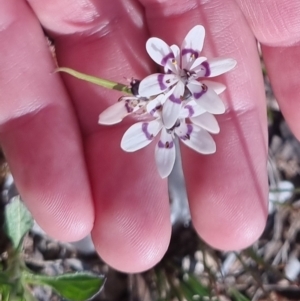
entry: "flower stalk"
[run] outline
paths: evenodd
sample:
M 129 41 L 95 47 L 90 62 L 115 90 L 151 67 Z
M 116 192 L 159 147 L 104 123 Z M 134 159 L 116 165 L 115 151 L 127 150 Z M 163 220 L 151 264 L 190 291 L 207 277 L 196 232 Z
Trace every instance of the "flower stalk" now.
M 132 94 L 130 88 L 126 85 L 108 80 L 89 75 L 79 72 L 70 68 L 65 67 L 61 67 L 56 69 L 57 72 L 64 72 L 69 74 L 79 79 L 98 85 L 108 89 L 115 90 L 128 94 Z

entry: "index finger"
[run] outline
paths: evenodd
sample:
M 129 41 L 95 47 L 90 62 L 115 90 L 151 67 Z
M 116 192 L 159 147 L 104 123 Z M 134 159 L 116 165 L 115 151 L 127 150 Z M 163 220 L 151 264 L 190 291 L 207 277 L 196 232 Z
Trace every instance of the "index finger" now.
M 18 190 L 38 223 L 46 230 L 48 234 L 58 239 L 69 241 L 80 239 L 89 233 L 93 225 L 94 215 L 92 199 L 84 157 L 80 132 L 74 112 L 67 94 L 57 74 L 53 74 L 55 65 L 39 22 L 25 1 L 14 0 L 10 1 L 0 0 L 0 91 L 0 141 L 13 174 Z

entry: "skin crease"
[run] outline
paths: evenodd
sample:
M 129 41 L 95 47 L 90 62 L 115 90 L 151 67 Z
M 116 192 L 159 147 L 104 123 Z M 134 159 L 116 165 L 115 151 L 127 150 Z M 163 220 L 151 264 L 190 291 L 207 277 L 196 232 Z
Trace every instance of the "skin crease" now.
M 203 54 L 208 57 L 222 56 L 235 58 L 239 63 L 234 70 L 217 79 L 228 86 L 222 96 L 227 108 L 226 113 L 218 117 L 221 133 L 215 136 L 217 153 L 210 156 L 202 156 L 182 146 L 183 163 L 194 226 L 201 237 L 214 247 L 227 250 L 244 248 L 255 241 L 263 231 L 267 215 L 267 177 L 266 172 L 267 150 L 267 130 L 264 89 L 254 35 L 266 45 L 262 47 L 271 80 L 284 113 L 296 135 L 300 138 L 300 130 L 296 122 L 299 112 L 295 79 L 299 78 L 297 69 L 299 37 L 295 29 L 296 17 L 290 18 L 290 13 L 299 17 L 299 6 L 297 0 L 264 1 L 265 7 L 258 1 L 209 0 L 169 1 L 148 0 L 134 1 L 65 0 L 39 1 L 0 0 L 0 39 L 6 43 L 0 43 L 0 141 L 9 162 L 20 193 L 39 224 L 53 237 L 66 241 L 79 240 L 91 231 L 96 248 L 103 260 L 116 269 L 127 272 L 139 272 L 150 268 L 162 258 L 168 246 L 171 231 L 167 190 L 167 181 L 159 178 L 154 161 L 154 143 L 139 152 L 130 154 L 122 152 L 119 146 L 122 135 L 133 120 L 128 120 L 119 126 L 105 127 L 97 125 L 98 114 L 105 108 L 116 101 L 120 94 L 70 77 L 53 74 L 55 67 L 44 38 L 39 21 L 56 42 L 58 64 L 83 72 L 124 83 L 124 76 L 141 78 L 156 70 L 145 50 L 145 43 L 148 37 L 157 36 L 169 43 L 180 43 L 188 31 L 196 24 L 203 24 L 207 30 Z M 285 39 L 281 38 L 280 48 L 274 42 L 279 36 L 271 34 L 274 25 L 283 26 Z M 263 15 L 265 9 L 271 22 L 257 16 Z M 277 14 L 280 7 L 283 14 Z

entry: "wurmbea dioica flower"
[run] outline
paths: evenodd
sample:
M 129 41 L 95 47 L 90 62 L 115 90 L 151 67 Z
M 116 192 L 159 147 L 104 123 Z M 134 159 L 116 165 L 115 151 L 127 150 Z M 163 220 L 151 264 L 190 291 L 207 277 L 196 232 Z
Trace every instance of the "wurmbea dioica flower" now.
M 199 55 L 203 47 L 205 32 L 203 25 L 196 25 L 186 36 L 180 48 L 176 45 L 169 46 L 162 40 L 158 38 L 150 38 L 145 45 L 148 53 L 155 62 L 164 67 L 164 72 L 150 75 L 141 81 L 133 80 L 129 88 L 132 95 L 121 97 L 118 102 L 101 113 L 99 117 L 99 123 L 107 125 L 118 123 L 128 115 L 149 116 L 149 120 L 139 122 L 131 126 L 125 133 L 121 142 L 122 149 L 129 152 L 138 150 L 148 145 L 160 134 L 155 150 L 155 158 L 159 173 L 163 179 L 170 174 L 173 168 L 175 160 L 175 141 L 176 137 L 189 147 L 202 154 L 213 154 L 216 150 L 216 145 L 210 133 L 215 134 L 219 133 L 219 125 L 213 114 L 221 114 L 225 112 L 225 107 L 218 95 L 225 90 L 225 85 L 206 79 L 220 75 L 234 68 L 236 60 L 227 58 L 208 59 Z M 112 82 L 101 80 L 108 87 Z
M 225 107 L 222 101 L 218 96 L 216 92 L 209 82 L 204 83 L 197 79 L 217 76 L 226 72 L 235 67 L 236 63 L 235 59 L 225 58 L 209 59 L 199 56 L 203 46 L 205 34 L 205 30 L 203 26 L 197 25 L 189 31 L 180 48 L 176 45 L 169 46 L 163 40 L 154 37 L 149 39 L 146 44 L 147 51 L 151 58 L 158 64 L 164 67 L 166 74 L 160 73 L 151 75 L 142 80 L 139 87 L 139 94 L 147 97 L 168 92 L 169 95 L 164 104 L 162 112 L 163 122 L 167 128 L 171 128 L 175 123 L 178 118 L 181 107 L 184 94 L 187 88 L 192 96 L 198 104 L 208 112 L 214 114 L 221 114 L 225 112 Z M 219 83 L 212 83 L 216 87 Z

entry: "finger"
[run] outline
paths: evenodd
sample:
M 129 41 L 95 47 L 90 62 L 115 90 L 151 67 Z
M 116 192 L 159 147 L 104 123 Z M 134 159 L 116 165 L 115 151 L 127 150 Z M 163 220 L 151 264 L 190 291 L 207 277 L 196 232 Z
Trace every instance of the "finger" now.
M 255 241 L 263 231 L 267 215 L 267 185 L 266 168 L 267 152 L 265 99 L 258 54 L 255 41 L 241 13 L 233 1 L 207 1 L 203 2 L 195 1 L 177 1 L 173 3 L 150 0 L 141 1 L 146 7 L 146 14 L 151 34 L 164 39 L 171 44 L 176 43 L 180 45 L 182 40 L 188 31 L 196 24 L 203 24 L 206 29 L 206 35 L 205 46 L 202 54 L 210 58 L 220 56 L 231 57 L 237 60 L 238 66 L 228 74 L 217 79 L 226 83 L 227 91 L 222 95 L 227 107 L 227 113 L 219 118 L 221 133 L 215 137 L 217 145 L 217 154 L 204 157 L 182 146 L 183 161 L 189 200 L 194 225 L 201 237 L 214 247 L 222 249 L 236 249 L 245 247 Z
M 281 110 L 289 126 L 297 138 L 300 140 L 300 125 L 299 121 L 300 117 L 300 107 L 299 102 L 300 88 L 299 83 L 300 71 L 298 67 L 300 48 L 300 35 L 297 43 L 292 46 L 284 47 L 276 47 L 262 46 L 263 55 L 268 74 L 272 84 L 272 87 Z
M 64 77 L 84 133 L 86 155 L 95 203 L 95 224 L 92 234 L 96 248 L 102 258 L 113 267 L 122 271 L 133 272 L 141 271 L 149 268 L 159 261 L 166 251 L 170 237 L 170 218 L 168 204 L 167 183 L 159 178 L 154 165 L 154 144 L 146 149 L 133 154 L 124 153 L 120 148 L 121 138 L 128 126 L 103 127 L 97 124 L 99 113 L 108 106 L 116 102 L 121 95 L 69 77 Z M 58 58 L 60 66 L 66 66 L 85 73 L 120 82 L 124 82 L 124 77 L 129 77 L 143 78 L 150 70 L 150 65 L 144 49 L 147 35 L 143 28 L 143 20 L 141 8 L 132 1 L 86 1 L 83 7 L 81 1 L 53 1 L 43 5 L 38 1 L 32 0 L 30 3 L 45 27 L 52 33 L 55 40 Z M 56 16 L 56 20 L 49 17 L 50 13 Z
M 84 160 L 80 135 L 74 114 L 65 91 L 57 75 L 53 75 L 54 65 L 45 38 L 38 22 L 30 9 L 25 2 L 16 0 L 8 1 L 0 0 L 0 8 L 0 65 L 0 84 L 1 88 L 0 115 L 0 140 L 19 191 L 39 225 L 52 236 L 62 240 L 76 240 L 82 238 L 90 232 L 93 224 L 93 210 L 91 194 Z
M 108 263 L 117 269 L 128 272 L 142 271 L 150 268 L 162 258 L 168 246 L 170 238 L 170 220 L 169 203 L 165 187 L 166 183 L 159 176 L 154 161 L 154 151 L 152 147 L 144 149 L 137 153 L 129 153 L 125 157 L 120 149 L 120 142 L 122 135 L 119 128 L 107 130 L 112 143 L 108 143 L 102 138 L 103 132 L 95 134 L 88 138 L 86 146 L 88 161 L 92 178 L 93 191 L 97 202 L 95 227 L 92 234 L 95 245 L 101 257 Z M 106 152 L 101 151 L 105 144 Z M 139 156 L 145 159 L 140 161 Z
M 262 43 L 271 46 L 285 46 L 294 44 L 295 42 L 299 40 L 299 27 L 300 3 L 296 0 L 275 0 L 271 1 L 247 0 L 236 0 L 239 6 L 246 18 L 257 39 Z
M 253 1 L 238 1 L 257 39 L 263 44 L 262 49 L 265 64 L 277 99 L 281 109 L 290 127 L 296 136 L 300 139 L 300 126 L 299 122 L 300 114 L 298 96 L 300 92 L 299 79 L 300 72 L 298 66 L 300 46 L 300 35 L 299 26 L 300 8 L 299 1 L 295 0 L 289 1 L 274 0 L 269 2 Z

